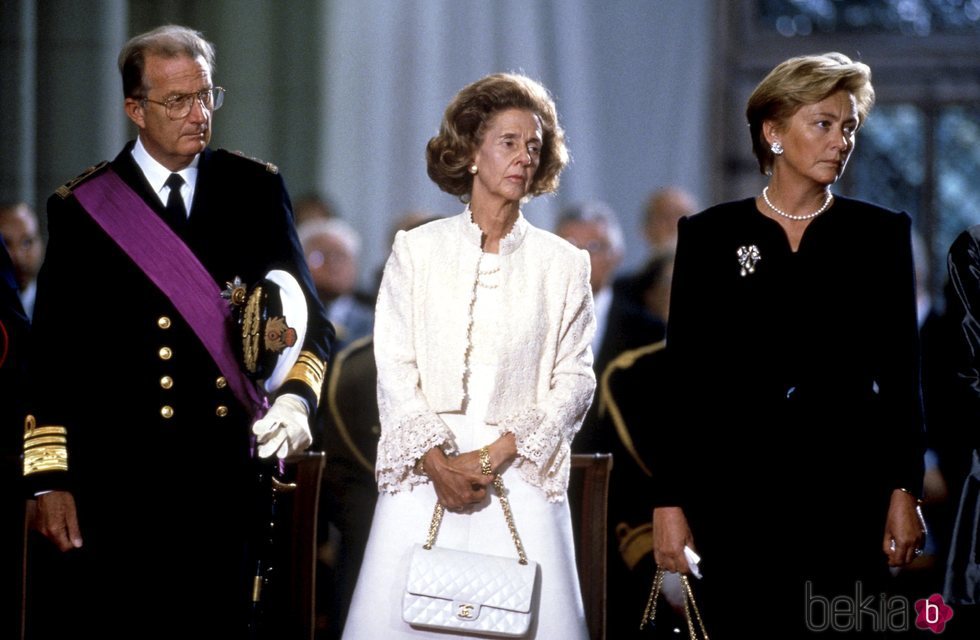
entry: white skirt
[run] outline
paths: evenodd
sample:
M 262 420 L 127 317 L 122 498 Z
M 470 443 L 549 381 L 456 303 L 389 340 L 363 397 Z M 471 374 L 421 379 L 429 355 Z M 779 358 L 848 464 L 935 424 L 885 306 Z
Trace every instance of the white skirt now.
M 443 639 L 462 636 L 414 629 L 402 620 L 402 600 L 413 544 L 424 543 L 436 502 L 436 495 L 432 483 L 417 486 L 411 491 L 379 495 L 370 535 L 343 635 L 344 640 L 385 640 L 403 638 Z M 537 562 L 540 569 L 540 604 L 534 625 L 527 637 L 541 639 L 584 640 L 588 638 L 576 567 L 571 521 L 567 502 L 549 503 L 541 489 L 523 481 L 515 468 L 507 467 L 502 474 L 517 528 L 528 558 Z M 498 499 L 491 487 L 489 500 L 468 513 L 445 513 L 436 542 L 438 546 L 509 557 L 518 557 Z M 496 428 L 462 414 L 441 414 L 455 435 L 460 451 L 471 451 L 492 442 L 498 437 Z M 487 372 L 473 371 L 470 380 L 471 387 L 483 381 Z

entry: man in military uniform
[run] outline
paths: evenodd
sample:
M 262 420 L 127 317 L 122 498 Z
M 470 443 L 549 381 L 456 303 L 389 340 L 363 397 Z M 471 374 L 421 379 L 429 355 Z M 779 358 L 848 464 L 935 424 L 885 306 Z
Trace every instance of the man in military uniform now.
M 276 167 L 209 147 L 213 112 L 222 104 L 223 90 L 212 83 L 214 48 L 194 30 L 168 25 L 131 39 L 119 55 L 126 113 L 140 132 L 111 163 L 104 163 L 62 187 L 48 200 L 49 246 L 37 293 L 32 410 L 25 429 L 24 476 L 38 500 L 37 528 L 49 540 L 34 540 L 30 558 L 29 633 L 32 637 L 243 637 L 248 626 L 254 566 L 247 562 L 251 514 L 262 499 L 255 484 L 251 436 L 257 436 L 258 456 L 284 456 L 303 449 L 310 443 L 309 417 L 315 414 L 332 332 L 315 294 L 293 226 L 290 201 Z M 214 316 L 215 299 L 226 282 L 256 283 L 272 269 L 286 271 L 298 281 L 307 309 L 298 358 L 271 397 L 267 417 L 256 422 L 255 387 L 226 365 L 232 334 L 223 320 L 201 322 Z
M 607 605 L 607 637 L 625 640 L 650 636 L 649 630 L 640 630 L 638 622 L 646 604 L 656 570 L 653 552 L 651 517 L 652 503 L 643 499 L 643 489 L 658 470 L 652 463 L 652 454 L 662 439 L 669 371 L 666 362 L 665 342 L 661 340 L 633 349 L 623 351 L 607 365 L 600 378 L 597 393 L 599 428 L 610 436 L 607 440 L 615 461 L 610 477 L 608 511 L 609 524 L 607 557 L 608 584 L 615 585 L 615 597 L 609 597 Z M 672 607 L 661 604 L 656 617 L 657 627 L 663 631 L 662 637 L 675 636 L 673 629 L 684 629 L 683 601 L 678 574 L 668 574 L 663 584 L 664 596 Z

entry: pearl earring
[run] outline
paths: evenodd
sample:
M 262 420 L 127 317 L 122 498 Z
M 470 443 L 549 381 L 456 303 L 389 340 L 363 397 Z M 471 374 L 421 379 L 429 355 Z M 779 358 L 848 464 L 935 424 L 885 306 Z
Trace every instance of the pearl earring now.
M 774 141 L 771 146 L 771 152 L 776 155 L 782 155 L 784 151 L 783 147 L 779 141 Z
M 469 167 L 469 172 L 474 175 L 478 173 L 478 168 L 476 164 L 474 164 Z

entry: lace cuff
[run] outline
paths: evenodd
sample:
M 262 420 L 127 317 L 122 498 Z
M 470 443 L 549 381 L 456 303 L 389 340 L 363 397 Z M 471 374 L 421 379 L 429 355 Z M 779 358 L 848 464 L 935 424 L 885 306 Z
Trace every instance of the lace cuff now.
M 503 419 L 500 423 L 501 432 L 512 432 L 515 436 L 518 455 L 543 469 L 554 452 L 558 439 L 555 433 L 550 433 L 542 426 L 546 417 L 544 412 L 535 407 L 530 407 Z
M 522 459 L 520 463 L 520 471 L 523 478 L 532 484 L 543 488 L 550 502 L 561 501 L 567 489 L 570 447 L 561 435 L 560 430 L 549 425 L 546 412 L 536 407 L 531 407 L 500 421 L 499 428 L 501 433 L 511 432 L 515 435 L 518 456 Z
M 394 493 L 403 490 L 409 490 L 415 485 L 427 482 L 428 478 L 415 472 L 415 465 L 418 459 L 433 447 L 441 446 L 448 455 L 457 451 L 453 433 L 436 414 L 429 412 L 421 412 L 406 416 L 398 421 L 395 427 L 383 430 L 379 441 L 376 468 L 376 477 L 380 491 Z

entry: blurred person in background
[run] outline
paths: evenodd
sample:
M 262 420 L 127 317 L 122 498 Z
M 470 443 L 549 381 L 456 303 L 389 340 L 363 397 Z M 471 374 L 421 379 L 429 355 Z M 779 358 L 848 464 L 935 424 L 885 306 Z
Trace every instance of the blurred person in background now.
M 616 347 L 606 344 L 616 341 L 617 336 L 607 332 L 609 319 L 616 314 L 612 285 L 615 273 L 624 256 L 625 243 L 621 227 L 613 210 L 604 202 L 593 200 L 569 205 L 561 210 L 555 228 L 555 234 L 569 241 L 572 245 L 589 253 L 591 268 L 590 283 L 593 295 L 596 321 L 596 332 L 591 345 L 596 358 L 594 367 L 598 375 L 604 365 L 604 356 L 608 359 L 607 351 L 619 352 Z
M 964 479 L 956 478 L 952 487 L 959 495 L 958 510 L 952 532 L 943 590 L 944 597 L 954 604 L 955 615 L 969 624 L 975 638 L 980 629 L 980 274 L 980 224 L 963 231 L 953 243 L 948 254 L 949 281 L 951 292 L 947 300 L 947 314 L 955 327 L 953 334 L 955 348 L 952 353 L 955 376 L 953 389 L 959 402 L 948 435 L 956 437 L 958 446 L 948 448 L 954 463 L 965 466 Z
M 27 412 L 26 393 L 26 365 L 28 354 L 29 319 L 20 302 L 17 269 L 7 253 L 5 237 L 0 237 L 0 399 L 0 499 L 0 508 L 4 514 L 0 521 L 0 592 L 5 594 L 0 605 L 0 638 L 20 638 L 22 605 L 25 499 L 21 478 L 21 457 L 23 446 L 23 421 Z
M 0 205 L 0 234 L 7 246 L 7 250 L 13 265 L 14 274 L 18 287 L 18 293 L 23 309 L 28 317 L 32 316 L 36 291 L 36 279 L 43 260 L 44 250 L 43 244 L 39 231 L 38 219 L 33 209 L 24 202 Z
M 297 229 L 303 224 L 309 221 L 314 220 L 329 219 L 337 217 L 335 208 L 331 201 L 325 196 L 315 192 L 306 194 L 296 199 L 293 203 L 293 208 L 295 225 Z
M 374 310 L 360 299 L 356 294 L 361 243 L 360 236 L 350 224 L 339 218 L 310 219 L 299 225 L 297 232 L 319 297 L 336 332 L 335 350 L 339 351 L 351 343 L 373 332 Z
M 650 259 L 674 254 L 677 242 L 677 226 L 680 219 L 699 210 L 697 202 L 693 195 L 679 186 L 667 186 L 656 190 L 649 197 L 645 208 L 643 230 L 645 239 L 648 245 Z

